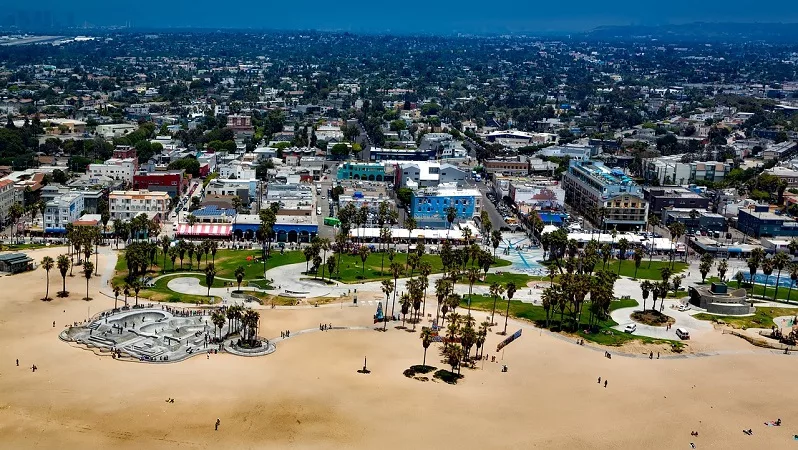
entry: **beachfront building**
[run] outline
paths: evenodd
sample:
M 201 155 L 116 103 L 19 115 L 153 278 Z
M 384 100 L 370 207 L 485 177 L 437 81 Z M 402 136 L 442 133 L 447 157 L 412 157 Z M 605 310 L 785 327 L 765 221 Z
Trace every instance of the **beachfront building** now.
M 168 193 L 164 192 L 156 192 L 145 190 L 134 190 L 130 191 L 114 191 L 109 194 L 109 210 L 111 219 L 129 220 L 144 213 L 150 218 L 162 221 L 168 217 L 170 204 L 170 198 Z
M 607 168 L 603 163 L 590 160 L 586 161 L 571 160 L 567 172 L 563 174 L 563 184 L 566 202 L 578 210 L 597 225 L 607 229 L 630 230 L 642 229 L 647 224 L 648 204 L 644 198 L 642 188 L 620 170 Z
M 44 231 L 47 233 L 66 233 L 66 225 L 75 221 L 83 214 L 84 208 L 84 198 L 82 193 L 78 192 L 67 192 L 47 202 L 45 206 L 44 219 Z
M 461 188 L 454 184 L 442 184 L 436 187 L 430 187 L 413 191 L 410 211 L 418 226 L 422 227 L 443 228 L 448 227 L 447 212 L 448 207 L 454 207 L 457 212 L 456 222 L 470 220 L 475 216 L 480 216 L 482 193 L 476 189 L 467 189 Z

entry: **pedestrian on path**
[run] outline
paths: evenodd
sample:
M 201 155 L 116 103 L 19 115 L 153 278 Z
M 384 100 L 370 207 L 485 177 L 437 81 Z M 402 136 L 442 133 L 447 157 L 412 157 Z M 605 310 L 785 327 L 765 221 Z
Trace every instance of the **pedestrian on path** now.
M 218 431 L 218 429 L 220 425 L 220 420 L 218 417 L 215 423 L 215 431 Z

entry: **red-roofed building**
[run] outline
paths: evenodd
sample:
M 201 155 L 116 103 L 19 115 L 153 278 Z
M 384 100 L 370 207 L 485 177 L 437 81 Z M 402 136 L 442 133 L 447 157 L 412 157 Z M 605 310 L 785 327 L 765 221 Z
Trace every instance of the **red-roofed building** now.
M 183 194 L 188 184 L 188 180 L 184 176 L 184 171 L 180 171 L 160 172 L 134 175 L 133 180 L 133 188 L 139 190 L 145 190 L 161 192 L 166 192 L 173 198 Z

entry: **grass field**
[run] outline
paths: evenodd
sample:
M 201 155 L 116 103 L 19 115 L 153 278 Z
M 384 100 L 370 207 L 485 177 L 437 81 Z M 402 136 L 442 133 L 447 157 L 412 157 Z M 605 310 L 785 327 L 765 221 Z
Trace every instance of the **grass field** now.
M 768 329 L 775 325 L 781 326 L 773 322 L 774 318 L 782 316 L 793 316 L 798 315 L 798 309 L 794 308 L 783 308 L 757 307 L 756 313 L 751 316 L 720 316 L 704 313 L 695 314 L 693 317 L 699 320 L 712 321 L 716 322 L 721 320 L 735 328 L 764 328 Z
M 166 278 L 156 281 L 155 287 L 143 289 L 139 292 L 139 302 L 143 299 L 154 301 L 198 304 L 203 304 L 216 303 L 222 300 L 218 297 L 211 297 L 181 294 L 170 290 L 167 286 L 168 282 L 173 277 L 164 277 Z M 131 294 L 128 298 L 128 304 L 133 304 L 135 301 L 135 295 L 131 288 Z M 123 301 L 123 295 L 120 294 L 119 300 Z M 216 280 L 213 285 L 216 286 Z M 202 281 L 204 284 L 204 276 Z
M 361 256 L 353 255 L 342 255 L 340 259 L 340 266 L 333 278 L 334 279 L 346 283 L 355 283 L 367 280 L 393 279 L 393 276 L 390 271 L 390 261 L 385 253 L 383 273 L 380 271 L 383 253 L 374 253 L 369 255 L 365 263 L 365 270 L 363 270 Z M 432 273 L 439 273 L 443 271 L 441 260 L 439 255 L 431 254 L 426 254 L 421 257 L 421 261 L 426 261 L 431 265 Z M 394 258 L 393 262 L 401 264 L 404 268 L 401 278 L 410 276 L 410 270 L 406 267 L 407 254 L 403 253 L 397 253 Z M 495 264 L 491 267 L 502 267 L 511 265 L 511 262 L 505 260 L 497 259 Z M 413 272 L 414 276 L 418 274 L 418 267 Z
M 640 279 L 661 280 L 661 274 L 660 269 L 663 267 L 671 267 L 670 261 L 651 261 L 643 260 L 637 272 L 636 278 Z M 609 260 L 606 269 L 618 274 L 620 265 L 620 276 L 635 277 L 635 265 L 634 260 L 628 259 L 626 260 Z M 672 265 L 672 274 L 677 274 L 687 268 L 687 263 L 675 261 Z M 599 270 L 605 267 L 602 261 L 595 265 L 595 270 Z
M 244 267 L 245 271 L 244 280 L 258 280 L 263 278 L 264 264 L 259 260 L 261 252 L 250 250 L 218 250 L 215 258 L 216 278 L 235 280 L 235 270 L 239 265 Z M 159 251 L 159 255 L 148 274 L 153 277 L 174 272 L 195 272 L 204 278 L 205 262 L 204 257 L 200 267 L 194 258 L 193 264 L 189 265 L 187 253 L 184 258 L 182 269 L 178 257 L 173 271 L 171 262 L 167 257 L 166 272 L 162 272 L 163 254 Z M 283 265 L 304 262 L 304 257 L 301 251 L 286 252 L 282 254 L 275 250 L 265 264 L 266 270 Z M 119 255 L 115 269 L 117 273 L 114 278 L 113 283 L 124 283 L 127 275 L 127 269 L 123 250 Z M 213 258 L 209 257 L 207 261 L 212 262 Z

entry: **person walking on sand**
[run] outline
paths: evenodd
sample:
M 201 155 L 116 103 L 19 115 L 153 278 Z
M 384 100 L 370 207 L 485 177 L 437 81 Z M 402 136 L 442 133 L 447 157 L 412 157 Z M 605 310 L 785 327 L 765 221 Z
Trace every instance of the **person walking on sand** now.
M 16 359 L 16 365 L 18 368 L 19 364 L 19 359 Z
M 599 375 L 597 383 L 600 384 L 601 382 L 601 378 Z
M 218 417 L 215 423 L 215 431 L 218 431 L 218 429 L 220 425 L 220 420 Z
M 604 387 L 606 388 L 608 383 L 606 379 L 605 379 L 604 383 Z

